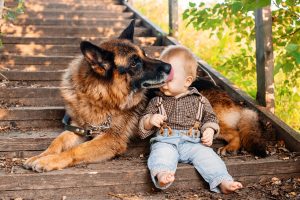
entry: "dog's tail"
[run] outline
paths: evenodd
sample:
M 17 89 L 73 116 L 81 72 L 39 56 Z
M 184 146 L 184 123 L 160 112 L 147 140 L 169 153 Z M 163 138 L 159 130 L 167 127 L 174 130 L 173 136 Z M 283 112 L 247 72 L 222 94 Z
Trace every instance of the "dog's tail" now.
M 249 152 L 253 153 L 255 155 L 262 157 L 266 157 L 266 143 L 265 139 L 262 138 L 262 132 L 258 119 L 258 114 L 255 112 L 249 109 L 244 108 L 242 111 L 240 121 L 239 119 L 238 128 L 240 133 L 241 143 L 242 147 Z

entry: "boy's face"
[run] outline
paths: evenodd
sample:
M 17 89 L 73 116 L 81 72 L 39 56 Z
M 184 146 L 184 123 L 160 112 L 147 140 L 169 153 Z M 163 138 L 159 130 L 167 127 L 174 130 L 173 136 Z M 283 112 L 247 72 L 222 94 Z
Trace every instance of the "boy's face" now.
M 187 91 L 192 82 L 192 77 L 187 75 L 184 69 L 184 59 L 179 56 L 177 57 L 173 57 L 168 60 L 167 63 L 171 64 L 172 68 L 173 71 L 174 69 L 174 74 L 173 79 L 167 82 L 161 88 L 160 86 L 160 91 L 166 95 L 167 96 L 176 96 L 183 93 Z

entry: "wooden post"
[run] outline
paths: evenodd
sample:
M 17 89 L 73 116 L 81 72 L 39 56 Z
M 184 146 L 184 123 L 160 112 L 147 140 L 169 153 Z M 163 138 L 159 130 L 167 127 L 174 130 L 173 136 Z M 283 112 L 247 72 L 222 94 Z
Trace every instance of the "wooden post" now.
M 169 35 L 176 37 L 178 33 L 178 0 L 168 0 L 169 16 Z
M 4 0 L 0 0 L 0 23 L 2 18 L 4 5 Z
M 256 37 L 256 61 L 257 83 L 257 92 L 256 99 L 260 105 L 265 106 L 270 112 L 274 113 L 275 109 L 274 96 L 274 78 L 273 74 L 274 68 L 273 52 L 272 37 L 272 14 L 270 6 L 260 9 L 255 10 Z

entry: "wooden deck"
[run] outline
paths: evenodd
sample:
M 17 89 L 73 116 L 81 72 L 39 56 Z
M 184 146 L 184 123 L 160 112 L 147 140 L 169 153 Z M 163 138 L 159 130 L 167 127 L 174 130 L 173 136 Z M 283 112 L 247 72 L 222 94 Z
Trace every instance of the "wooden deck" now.
M 148 141 L 134 141 L 125 155 L 112 160 L 97 164 L 83 165 L 63 170 L 44 173 L 36 173 L 22 168 L 23 159 L 36 155 L 45 149 L 50 143 L 62 130 L 61 120 L 64 113 L 63 103 L 59 91 L 61 76 L 69 63 L 79 51 L 79 44 L 81 40 L 90 40 L 97 43 L 111 37 L 116 37 L 132 18 L 136 18 L 135 42 L 141 45 L 149 56 L 157 58 L 166 45 L 177 43 L 173 39 L 169 38 L 151 23 L 137 13 L 126 3 L 115 0 L 55 0 L 47 2 L 42 0 L 29 0 L 25 2 L 27 10 L 13 26 L 3 28 L 4 35 L 2 39 L 5 47 L 0 50 L 0 83 L 0 199 L 61 199 L 65 196 L 69 199 L 107 199 L 109 193 L 148 192 L 153 188 L 146 165 L 148 149 Z M 235 88 L 223 77 L 215 71 L 203 61 L 199 60 L 202 68 L 206 69 L 225 90 L 236 100 L 242 102 L 258 111 L 263 121 L 271 125 L 273 132 L 270 136 L 269 149 L 270 156 L 264 159 L 259 159 L 247 153 L 223 158 L 230 172 L 236 179 L 242 181 L 245 185 L 273 177 L 300 177 L 300 141 L 299 136 L 275 117 L 256 105 L 248 96 Z M 181 164 L 178 169 L 172 190 L 196 188 L 207 186 L 192 166 Z M 280 146 L 276 139 L 285 141 L 290 152 L 284 146 Z M 221 147 L 222 141 L 217 141 L 213 148 Z M 9 0 L 6 5 L 14 5 L 13 1 Z

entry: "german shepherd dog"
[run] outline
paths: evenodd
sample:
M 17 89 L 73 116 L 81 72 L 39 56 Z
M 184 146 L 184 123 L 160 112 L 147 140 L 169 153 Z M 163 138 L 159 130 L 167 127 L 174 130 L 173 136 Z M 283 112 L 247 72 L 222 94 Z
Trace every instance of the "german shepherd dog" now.
M 111 39 L 102 43 L 98 46 L 86 41 L 81 42 L 80 46 L 83 56 L 79 56 L 70 64 L 68 69 L 63 78 L 61 91 L 65 104 L 66 113 L 71 117 L 71 127 L 78 127 L 78 131 L 83 131 L 90 130 L 89 133 L 93 137 L 92 141 L 71 131 L 66 130 L 56 138 L 44 152 L 25 161 L 24 167 L 39 172 L 61 169 L 81 163 L 94 163 L 112 158 L 125 152 L 130 138 L 138 131 L 138 121 L 146 105 L 147 99 L 145 93 L 147 88 L 157 87 L 161 85 L 166 81 L 171 70 L 171 65 L 158 60 L 147 57 L 142 49 L 133 43 L 134 21 L 132 21 L 130 25 L 122 32 L 118 39 Z M 94 127 L 108 125 L 107 129 L 94 130 Z
M 161 61 L 147 57 L 142 49 L 133 43 L 134 21 L 132 21 L 130 25 L 122 32 L 118 39 L 111 39 L 102 43 L 98 46 L 86 41 L 81 42 L 80 47 L 83 55 L 78 57 L 70 64 L 68 69 L 63 78 L 61 92 L 65 103 L 66 113 L 71 117 L 71 123 L 68 127 L 70 128 L 60 134 L 50 145 L 46 150 L 39 155 L 32 157 L 25 161 L 24 167 L 39 172 L 61 169 L 83 163 L 94 163 L 112 158 L 125 152 L 130 138 L 138 131 L 138 121 L 147 103 L 146 90 L 149 88 L 156 88 L 162 85 L 167 80 L 171 70 L 171 66 Z M 251 123 L 255 123 L 251 117 L 243 117 L 248 112 L 236 104 L 224 93 L 212 89 L 205 93 L 213 105 L 221 118 L 221 137 L 228 141 L 234 141 L 234 145 L 227 145 L 221 152 L 236 150 L 240 148 L 240 142 L 247 147 L 244 143 L 256 144 L 247 139 L 247 136 L 240 138 L 239 130 L 248 129 L 243 132 L 247 133 Z M 90 138 L 85 137 L 77 133 L 89 133 Z M 256 136 L 253 134 L 248 134 L 251 138 Z M 201 87 L 202 83 L 198 84 L 197 86 Z M 219 98 L 215 102 L 213 98 Z M 229 115 L 225 114 L 229 111 Z

